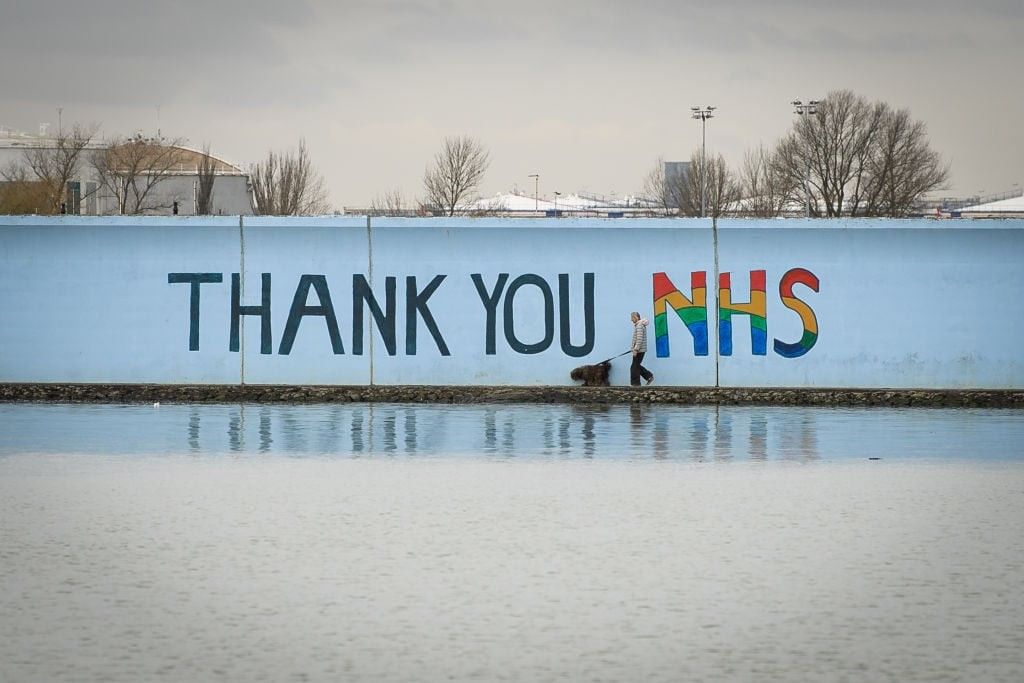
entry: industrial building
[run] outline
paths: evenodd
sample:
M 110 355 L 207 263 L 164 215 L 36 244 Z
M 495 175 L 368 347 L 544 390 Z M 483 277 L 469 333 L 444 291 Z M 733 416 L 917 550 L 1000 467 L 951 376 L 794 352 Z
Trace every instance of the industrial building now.
M 141 212 L 148 215 L 197 215 L 199 179 L 198 169 L 204 153 L 178 144 L 173 149 L 173 163 L 160 172 L 161 178 L 153 187 Z M 113 192 L 103 184 L 92 162 L 94 156 L 103 152 L 110 143 L 100 140 L 92 140 L 82 152 L 77 177 L 67 183 L 63 212 L 75 215 L 115 215 L 121 213 L 118 200 Z M 248 174 L 239 167 L 224 160 L 211 155 L 214 166 L 212 215 L 253 215 L 252 191 Z M 26 154 L 36 149 L 56 150 L 57 138 L 47 135 L 43 128 L 38 135 L 21 133 L 0 128 L 0 184 L 4 181 L 3 173 L 19 166 L 26 168 Z M 145 139 L 146 142 L 164 142 L 161 140 Z M 140 135 L 132 140 L 143 140 Z

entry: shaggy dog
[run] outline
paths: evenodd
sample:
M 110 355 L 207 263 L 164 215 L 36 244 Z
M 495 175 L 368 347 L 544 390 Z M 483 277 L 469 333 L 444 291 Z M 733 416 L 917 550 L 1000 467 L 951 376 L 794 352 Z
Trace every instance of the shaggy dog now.
M 601 363 L 593 365 L 585 365 L 577 367 L 570 372 L 571 379 L 583 382 L 583 386 L 610 386 L 609 375 L 611 365 L 610 361 L 605 361 Z

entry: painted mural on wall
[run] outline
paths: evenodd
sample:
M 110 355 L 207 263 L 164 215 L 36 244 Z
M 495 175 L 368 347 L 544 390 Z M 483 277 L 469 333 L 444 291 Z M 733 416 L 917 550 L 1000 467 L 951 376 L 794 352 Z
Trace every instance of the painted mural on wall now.
M 329 282 L 325 274 L 302 274 L 298 280 L 276 350 L 272 323 L 276 318 L 270 302 L 275 282 L 271 273 L 261 273 L 259 304 L 242 305 L 240 273 L 230 273 L 231 297 L 229 351 L 239 353 L 241 318 L 250 317 L 260 320 L 260 354 L 290 355 L 300 328 L 309 329 L 313 319 L 321 319 L 333 354 L 364 355 L 364 321 L 368 315 L 381 336 L 387 355 L 397 356 L 399 332 L 404 332 L 403 354 L 414 357 L 423 346 L 417 333 L 421 320 L 430 336 L 429 342 L 441 356 L 451 356 L 449 345 L 430 308 L 430 299 L 449 279 L 446 274 L 437 274 L 427 282 L 414 276 L 403 277 L 404 327 L 398 323 L 399 277 L 385 276 L 382 291 L 374 291 L 365 275 L 353 274 L 350 281 L 351 327 L 347 352 Z M 559 274 L 554 285 L 541 275 L 500 273 L 492 277 L 476 272 L 469 276 L 485 315 L 482 333 L 486 355 L 496 355 L 500 339 L 515 353 L 529 355 L 545 352 L 557 343 L 564 355 L 578 359 L 592 353 L 595 343 L 595 273 L 582 273 L 582 311 L 573 311 L 570 273 Z M 674 311 L 691 337 L 693 356 L 709 355 L 707 271 L 691 271 L 689 294 L 683 293 L 665 271 L 652 274 L 656 356 L 663 359 L 671 356 L 669 319 Z M 733 318 L 746 317 L 749 322 L 752 355 L 767 356 L 768 322 L 765 269 L 749 271 L 749 301 L 735 301 L 732 292 L 732 272 L 719 273 L 717 294 L 719 355 L 733 355 Z M 796 341 L 773 340 L 773 352 L 785 358 L 797 358 L 811 351 L 818 339 L 817 317 L 810 305 L 794 293 L 794 286 L 803 285 L 816 294 L 820 288 L 819 278 L 805 268 L 793 268 L 784 273 L 777 286 L 782 305 L 799 316 L 804 331 Z M 168 272 L 167 284 L 189 284 L 188 350 L 200 350 L 202 286 L 224 284 L 226 274 L 205 272 Z M 543 337 L 525 340 L 517 330 L 515 300 L 526 290 L 541 299 Z M 582 320 L 582 331 L 573 329 L 572 320 Z
M 1005 303 L 1024 297 L 1024 274 L 1016 254 L 1024 253 L 1024 220 L 996 223 L 915 221 L 720 221 L 717 230 L 710 222 L 681 220 L 603 221 L 322 218 L 0 218 L 0 382 L 154 384 L 541 386 L 571 383 L 570 369 L 612 357 L 609 382 L 626 384 L 630 359 L 613 360 L 630 345 L 630 310 L 650 320 L 646 361 L 662 386 L 1014 389 L 1024 388 L 1024 317 Z
M 674 311 L 683 322 L 692 337 L 694 356 L 708 356 L 708 319 L 705 271 L 695 271 L 690 274 L 690 295 L 686 296 L 673 283 L 665 272 L 653 274 L 653 289 L 657 356 L 661 358 L 670 357 L 668 310 Z M 733 316 L 745 316 L 749 318 L 752 355 L 767 355 L 767 315 L 766 270 L 754 270 L 749 272 L 750 282 L 750 301 L 737 303 L 732 297 L 731 272 L 719 273 L 718 302 L 718 327 L 719 355 L 731 356 L 733 352 Z M 794 268 L 784 273 L 779 284 L 779 295 L 784 306 L 798 314 L 803 325 L 803 333 L 800 340 L 791 344 L 775 338 L 773 349 L 779 355 L 786 358 L 797 358 L 807 353 L 817 343 L 818 331 L 816 317 L 812 308 L 793 293 L 795 284 L 804 284 L 814 292 L 819 292 L 819 280 L 814 274 L 804 268 Z

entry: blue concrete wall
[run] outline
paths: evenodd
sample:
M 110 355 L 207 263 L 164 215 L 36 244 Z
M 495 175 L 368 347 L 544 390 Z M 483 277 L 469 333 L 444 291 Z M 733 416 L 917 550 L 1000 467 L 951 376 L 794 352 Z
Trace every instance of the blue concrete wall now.
M 289 218 L 0 218 L 0 382 L 537 385 L 571 383 L 567 372 L 574 366 L 598 361 L 628 349 L 631 333 L 628 312 L 638 310 L 651 321 L 646 364 L 661 385 L 904 388 L 1024 388 L 1024 268 L 1024 221 L 802 221 L 601 220 Z M 697 355 L 691 331 L 672 307 L 667 310 L 662 343 L 668 354 L 658 358 L 654 295 L 658 276 L 693 300 L 691 282 L 706 281 L 707 336 L 707 355 Z M 724 274 L 732 281 L 731 351 L 719 342 L 719 285 Z M 809 338 L 799 308 L 812 314 L 818 337 L 794 358 L 776 352 Z M 785 302 L 779 284 L 798 268 L 814 277 L 818 291 L 798 280 Z M 759 279 L 764 280 L 763 316 L 740 312 Z M 628 384 L 628 355 L 613 362 L 612 383 Z M 233 281 L 236 277 L 240 310 L 233 348 Z

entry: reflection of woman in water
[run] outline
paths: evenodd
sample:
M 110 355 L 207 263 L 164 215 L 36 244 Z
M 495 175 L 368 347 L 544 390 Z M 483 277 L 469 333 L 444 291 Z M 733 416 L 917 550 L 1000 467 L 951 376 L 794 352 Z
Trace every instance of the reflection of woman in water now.
M 647 330 L 648 320 L 641 318 L 640 313 L 633 311 L 630 316 L 634 327 L 631 346 L 632 356 L 632 364 L 630 370 L 631 385 L 640 387 L 640 378 L 643 377 L 648 385 L 652 383 L 655 375 L 641 365 L 647 349 Z

